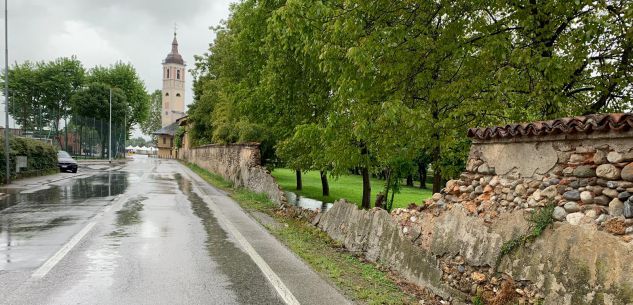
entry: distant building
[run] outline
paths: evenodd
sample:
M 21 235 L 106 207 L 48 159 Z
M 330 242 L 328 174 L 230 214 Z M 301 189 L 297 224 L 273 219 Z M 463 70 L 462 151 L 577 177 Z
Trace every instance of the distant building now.
M 158 151 L 158 157 L 165 158 L 171 158 L 175 157 L 174 146 L 174 135 L 179 125 L 176 121 L 185 116 L 184 106 L 186 65 L 182 57 L 178 51 L 178 43 L 175 31 L 171 51 L 162 63 L 163 69 L 162 109 L 161 116 L 161 129 L 153 133 L 158 139 L 157 145 Z

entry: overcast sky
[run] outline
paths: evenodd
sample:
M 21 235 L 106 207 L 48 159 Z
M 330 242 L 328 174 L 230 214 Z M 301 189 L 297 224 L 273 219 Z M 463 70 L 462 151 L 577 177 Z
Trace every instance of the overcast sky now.
M 43 0 L 9 0 L 9 66 L 16 62 L 48 60 L 76 55 L 87 69 L 97 65 L 109 65 L 119 60 L 133 64 L 146 86 L 148 93 L 161 88 L 162 75 L 161 62 L 170 51 L 175 22 L 177 26 L 179 49 L 186 62 L 192 67 L 194 55 L 204 53 L 215 35 L 208 28 L 218 25 L 221 20 L 228 18 L 230 4 L 237 0 Z M 191 75 L 187 81 L 186 104 L 192 102 Z M 4 30 L 4 17 L 2 13 L 2 29 Z M 4 49 L 4 38 L 2 34 L 2 45 Z M 4 70 L 4 56 L 1 61 Z M 4 112 L 2 112 L 2 122 L 4 122 Z

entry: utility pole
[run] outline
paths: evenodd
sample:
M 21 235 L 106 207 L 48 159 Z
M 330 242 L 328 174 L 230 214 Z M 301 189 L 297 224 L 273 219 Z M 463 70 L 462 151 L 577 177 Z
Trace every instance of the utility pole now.
M 5 0 L 5 64 L 5 82 L 4 86 L 5 104 L 5 133 L 4 138 L 5 164 L 5 168 L 6 182 L 8 185 L 11 181 L 10 172 L 9 147 L 9 116 L 8 112 L 9 108 L 8 81 L 8 17 L 7 0 Z
M 127 113 L 126 111 L 124 118 L 124 123 L 123 127 L 124 131 L 123 144 L 123 150 L 124 154 L 123 155 L 125 161 L 127 157 L 126 143 L 127 133 Z
M 110 87 L 109 94 L 109 136 L 108 153 L 109 163 L 112 163 L 112 90 Z

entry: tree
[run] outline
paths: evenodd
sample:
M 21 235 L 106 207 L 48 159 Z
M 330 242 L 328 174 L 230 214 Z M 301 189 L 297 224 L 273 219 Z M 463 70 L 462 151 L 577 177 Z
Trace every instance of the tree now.
M 149 97 L 150 102 L 149 109 L 149 113 L 147 119 L 142 121 L 139 125 L 141 130 L 144 134 L 149 135 L 158 130 L 162 127 L 162 118 L 161 114 L 162 110 L 162 90 L 155 90 Z
M 105 122 L 109 122 L 110 116 L 110 91 L 112 94 L 112 124 L 122 124 L 128 109 L 125 95 L 123 90 L 117 88 L 111 89 L 108 85 L 100 83 L 91 83 L 77 92 L 71 99 L 72 110 L 74 115 L 94 118 Z M 105 150 L 107 146 L 108 132 L 108 128 L 99 128 L 98 131 L 101 142 L 101 155 L 105 157 Z
M 231 17 L 216 29 L 216 40 L 210 45 L 209 53 L 196 57 L 196 68 L 194 73 L 194 102 L 189 111 L 192 124 L 191 136 L 194 143 L 206 142 L 227 143 L 256 141 L 261 142 L 262 158 L 265 164 L 273 155 L 272 148 L 275 142 L 275 130 L 268 120 L 272 113 L 268 108 L 260 86 L 262 79 L 262 70 L 267 61 L 265 55 L 261 52 L 266 34 L 265 24 L 271 13 L 278 5 L 275 1 L 261 1 L 247 0 L 231 6 Z
M 81 63 L 74 57 L 69 58 L 60 58 L 42 65 L 40 65 L 41 80 L 42 82 L 40 87 L 43 94 L 42 100 L 46 115 L 47 121 L 52 122 L 57 138 L 61 145 L 61 136 L 59 133 L 61 120 L 64 119 L 64 126 L 68 126 L 68 121 L 71 97 L 78 91 L 83 84 L 85 71 Z M 66 145 L 65 149 L 68 150 L 68 137 L 67 128 L 65 128 L 66 139 L 64 142 Z
M 127 144 L 131 146 L 147 146 L 152 141 L 149 141 L 142 137 L 138 137 L 128 140 Z
M 90 70 L 87 80 L 88 83 L 101 83 L 113 88 L 120 89 L 127 103 L 127 111 L 122 114 L 121 121 L 125 117 L 127 120 L 126 130 L 130 130 L 133 125 L 145 122 L 149 116 L 150 98 L 146 91 L 145 85 L 138 75 L 134 67 L 130 64 L 126 64 L 118 62 L 108 67 L 97 66 Z
M 41 75 L 39 68 L 43 63 L 34 63 L 27 61 L 21 64 L 15 64 L 9 71 L 9 83 L 8 85 L 10 94 L 9 103 L 9 112 L 19 125 L 26 131 L 34 131 L 37 127 L 38 129 L 47 124 L 42 122 L 42 104 L 43 93 Z M 4 86 L 4 76 L 2 83 Z
M 508 109 L 508 121 L 537 120 L 572 115 L 601 112 L 619 112 L 631 109 L 633 88 L 633 2 L 626 0 L 604 1 L 581 0 L 577 1 L 547 1 L 525 0 L 514 1 L 498 0 L 490 3 L 479 22 L 473 25 L 473 33 L 466 41 L 480 49 L 481 67 L 487 66 L 493 68 L 487 99 L 497 101 Z

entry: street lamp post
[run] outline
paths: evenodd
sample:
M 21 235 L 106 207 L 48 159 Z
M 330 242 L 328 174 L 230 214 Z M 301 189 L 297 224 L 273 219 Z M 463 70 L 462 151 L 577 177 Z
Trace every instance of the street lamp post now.
M 8 17 L 7 0 L 5 0 L 5 82 L 4 86 L 5 104 L 5 133 L 4 137 L 5 163 L 5 167 L 6 183 L 9 184 L 11 180 L 10 173 L 9 147 L 9 116 L 8 111 L 9 107 L 8 84 Z
M 110 87 L 109 94 L 109 138 L 108 153 L 109 163 L 113 162 L 112 161 L 112 90 Z

